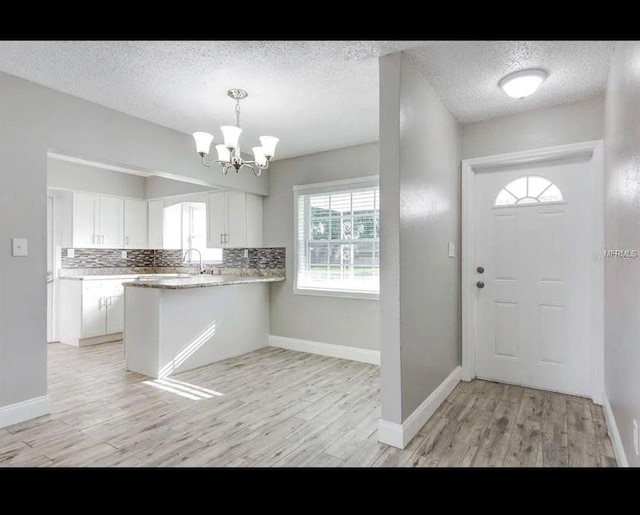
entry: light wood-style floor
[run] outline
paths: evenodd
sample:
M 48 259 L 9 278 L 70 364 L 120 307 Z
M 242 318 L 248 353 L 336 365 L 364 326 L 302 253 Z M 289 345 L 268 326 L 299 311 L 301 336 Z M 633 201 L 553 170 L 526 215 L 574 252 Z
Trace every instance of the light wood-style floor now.
M 379 374 L 376 366 L 285 350 L 269 348 L 175 376 L 159 382 L 124 370 L 122 343 L 115 343 L 80 349 L 60 344 L 49 344 L 49 382 L 53 414 L 0 430 L 0 466 L 328 466 L 616 466 L 601 409 L 585 399 L 478 380 L 460 384 L 404 451 L 377 443 L 376 432 L 379 414 Z

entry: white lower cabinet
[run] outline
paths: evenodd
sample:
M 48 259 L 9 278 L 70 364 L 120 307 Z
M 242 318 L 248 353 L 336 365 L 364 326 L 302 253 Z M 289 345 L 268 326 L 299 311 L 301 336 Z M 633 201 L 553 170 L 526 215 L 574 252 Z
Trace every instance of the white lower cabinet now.
M 59 323 L 60 341 L 71 345 L 82 346 L 113 341 L 121 339 L 124 328 L 124 295 L 123 278 L 103 280 L 80 280 L 64 279 L 60 281 Z
M 106 316 L 106 334 L 117 333 L 121 333 L 124 329 L 124 294 L 114 295 L 107 297 Z

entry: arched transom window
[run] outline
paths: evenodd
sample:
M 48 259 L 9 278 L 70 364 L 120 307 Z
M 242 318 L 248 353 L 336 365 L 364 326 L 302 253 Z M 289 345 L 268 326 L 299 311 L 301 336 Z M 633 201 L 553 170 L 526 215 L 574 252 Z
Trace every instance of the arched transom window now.
M 540 176 L 531 175 L 516 179 L 508 183 L 498 194 L 495 201 L 495 206 L 500 206 L 556 202 L 563 200 L 562 194 L 557 186 L 547 179 Z

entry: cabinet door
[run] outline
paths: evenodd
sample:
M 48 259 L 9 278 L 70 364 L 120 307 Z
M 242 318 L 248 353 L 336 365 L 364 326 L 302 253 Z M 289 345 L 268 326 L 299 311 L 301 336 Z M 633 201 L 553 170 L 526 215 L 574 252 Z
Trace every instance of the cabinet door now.
M 136 200 L 124 199 L 124 244 L 125 248 L 143 249 L 147 248 L 147 221 L 148 217 L 147 212 L 147 202 L 143 200 Z
M 73 193 L 72 205 L 72 247 L 95 247 L 99 246 L 98 235 L 98 212 L 99 196 L 77 193 Z
M 209 195 L 207 219 L 208 221 L 208 248 L 221 248 L 225 246 L 224 241 L 225 234 L 227 233 L 227 207 L 226 193 L 214 193 Z
M 163 247 L 164 208 L 164 200 L 153 200 L 148 202 L 148 248 L 153 249 L 162 249 Z
M 104 300 L 102 296 L 92 295 L 83 295 L 82 300 L 82 324 L 81 337 L 84 338 L 106 335 L 106 308 L 104 304 Z
M 107 303 L 106 316 L 106 334 L 122 332 L 124 328 L 124 295 L 118 295 L 116 296 L 111 296 L 106 298 Z
M 232 248 L 246 247 L 247 235 L 247 221 L 246 194 L 241 192 L 227 192 L 227 237 L 225 240 L 225 247 Z
M 104 197 L 100 197 L 99 222 L 101 247 L 114 248 L 122 248 L 124 243 L 123 232 L 123 199 L 119 198 Z
M 246 247 L 262 247 L 263 243 L 263 204 L 262 197 L 256 195 L 248 194 L 246 196 L 246 218 L 247 230 Z

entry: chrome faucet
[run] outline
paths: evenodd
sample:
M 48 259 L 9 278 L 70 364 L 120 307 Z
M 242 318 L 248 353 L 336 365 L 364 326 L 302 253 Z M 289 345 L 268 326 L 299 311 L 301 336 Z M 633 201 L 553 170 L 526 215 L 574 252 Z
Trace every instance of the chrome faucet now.
M 188 254 L 190 253 L 188 252 L 194 251 L 198 252 L 200 264 L 199 265 L 199 273 L 202 274 L 204 273 L 204 268 L 203 263 L 202 254 L 200 250 L 196 248 L 188 248 L 184 253 L 182 261 L 185 262 Z

